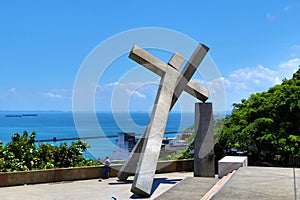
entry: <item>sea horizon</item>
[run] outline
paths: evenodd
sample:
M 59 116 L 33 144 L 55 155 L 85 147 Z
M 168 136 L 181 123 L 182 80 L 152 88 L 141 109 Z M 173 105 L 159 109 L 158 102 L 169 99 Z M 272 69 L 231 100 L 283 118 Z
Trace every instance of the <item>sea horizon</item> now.
M 36 140 L 48 140 L 51 145 L 58 145 L 63 142 L 71 144 L 71 140 L 58 141 L 61 139 L 67 138 L 77 138 L 102 137 L 97 139 L 87 139 L 88 143 L 91 147 L 86 156 L 94 158 L 102 158 L 106 156 L 111 156 L 116 144 L 116 140 L 119 132 L 134 132 L 139 137 L 144 131 L 150 120 L 150 114 L 152 113 L 141 111 L 127 113 L 125 112 L 115 112 L 113 113 L 108 111 L 90 112 L 84 112 L 74 113 L 71 111 L 63 111 L 53 110 L 49 111 L 33 110 L 22 110 L 8 111 L 0 110 L 0 141 L 2 141 L 4 145 L 11 141 L 13 134 L 17 132 L 21 134 L 26 130 L 30 135 L 34 130 L 37 133 Z M 177 138 L 177 133 L 194 124 L 194 112 L 189 112 L 183 113 L 172 111 L 174 112 L 170 112 L 165 132 L 165 137 L 172 138 Z M 96 122 L 92 123 L 91 117 L 93 118 L 96 114 Z M 74 114 L 77 114 L 76 120 L 74 120 Z
M 147 112 L 133 112 L 129 113 L 121 112 L 117 112 L 113 113 L 109 112 L 95 112 L 97 113 L 85 112 L 79 119 L 84 122 L 84 126 L 80 126 L 80 123 L 74 122 L 73 112 L 69 111 L 38 111 L 28 110 L 2 111 L 0 113 L 0 139 L 3 143 L 3 146 L 10 142 L 14 133 L 22 134 L 24 130 L 31 134 L 31 132 L 36 131 L 36 140 L 58 140 L 62 138 L 81 138 L 97 136 L 103 136 L 103 138 L 87 140 L 91 147 L 87 157 L 100 158 L 112 155 L 115 146 L 118 133 L 123 132 L 135 132 L 137 136 L 141 135 L 148 124 L 150 119 L 150 114 Z M 185 128 L 193 125 L 194 116 L 193 113 L 185 113 L 171 112 L 168 121 L 165 132 L 174 132 L 174 134 L 168 134 L 168 137 L 176 137 L 176 132 L 180 132 Z M 89 116 L 95 116 L 96 113 L 98 124 L 90 124 Z M 46 142 L 54 145 L 58 145 L 63 142 L 70 144 L 73 141 L 53 141 L 51 142 Z M 17 117 L 17 115 L 22 115 L 25 114 L 25 116 Z

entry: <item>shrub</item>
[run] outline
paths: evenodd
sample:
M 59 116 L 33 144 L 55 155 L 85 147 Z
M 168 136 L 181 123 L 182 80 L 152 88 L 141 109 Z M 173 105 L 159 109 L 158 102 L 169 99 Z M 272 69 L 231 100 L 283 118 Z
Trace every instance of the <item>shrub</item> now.
M 24 131 L 22 137 L 19 133 L 15 133 L 12 137 L 12 141 L 6 144 L 4 147 L 0 146 L 0 171 L 5 172 L 20 171 L 24 171 L 38 169 L 47 169 L 51 168 L 87 166 L 94 165 L 98 165 L 90 159 L 88 160 L 83 157 L 83 155 L 86 151 L 88 145 L 85 141 L 83 142 L 79 140 L 72 143 L 70 146 L 65 143 L 60 144 L 60 146 L 53 146 L 49 144 L 40 144 L 38 148 L 35 142 L 36 133 L 34 130 L 29 136 L 27 131 Z

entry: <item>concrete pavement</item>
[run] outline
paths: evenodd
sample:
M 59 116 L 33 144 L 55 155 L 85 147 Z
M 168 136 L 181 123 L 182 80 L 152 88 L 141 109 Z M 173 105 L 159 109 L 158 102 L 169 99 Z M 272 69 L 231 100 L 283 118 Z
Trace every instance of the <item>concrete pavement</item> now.
M 170 189 L 165 192 L 157 198 L 155 199 L 160 200 L 164 200 L 168 199 L 175 200 L 180 200 L 187 199 L 192 200 L 196 199 L 199 200 L 220 180 L 216 178 L 206 178 L 192 177 L 188 177 L 179 183 L 175 185 Z
M 262 167 L 243 167 L 236 171 L 224 185 L 220 184 L 219 179 L 215 178 L 207 178 L 193 177 L 193 172 L 179 172 L 160 174 L 155 174 L 154 184 L 151 197 L 148 199 L 169 199 L 173 200 L 180 199 L 199 200 L 215 185 L 219 184 L 219 190 L 212 199 L 215 200 L 239 200 L 246 199 L 265 200 L 270 199 L 275 200 L 296 199 L 300 199 L 300 169 L 286 168 Z M 136 199 L 140 199 L 130 192 L 133 177 L 129 177 L 129 181 L 125 182 L 118 182 L 116 177 L 100 182 L 96 179 L 85 180 L 81 181 L 64 182 L 5 187 L 0 188 L 0 200 L 38 200 L 42 199 L 51 200 L 63 200 L 70 199 L 75 200 L 79 199 L 92 200 L 96 199 L 103 200 L 111 200 L 113 196 L 119 200 Z
M 243 168 L 240 168 L 232 177 L 223 187 L 219 193 L 212 200 L 238 200 L 242 199 L 253 200 L 270 200 L 268 199 L 277 200 L 287 200 L 300 199 L 300 194 L 298 190 L 300 189 L 300 169 L 295 168 L 295 175 L 293 168 L 286 168 L 264 167 L 247 167 Z
M 129 177 L 128 182 L 118 182 L 116 178 L 105 179 L 100 182 L 96 179 L 84 180 L 80 181 L 60 182 L 43 184 L 25 185 L 21 186 L 5 187 L 0 188 L 0 200 L 42 200 L 40 199 L 50 200 L 111 200 L 112 196 L 120 200 L 135 199 L 139 199 L 130 192 L 133 177 Z M 173 186 L 187 177 L 192 177 L 194 173 L 190 172 L 173 172 L 175 173 L 157 174 L 155 176 L 153 190 L 154 190 L 152 194 L 150 199 L 154 199 L 164 192 L 171 188 Z

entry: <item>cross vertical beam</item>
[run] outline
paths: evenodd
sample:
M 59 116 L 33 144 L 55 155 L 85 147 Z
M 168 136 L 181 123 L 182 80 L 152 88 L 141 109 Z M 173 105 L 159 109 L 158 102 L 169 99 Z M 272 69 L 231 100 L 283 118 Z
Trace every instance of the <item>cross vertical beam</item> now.
M 156 73 L 162 77 L 151 116 L 151 120 L 142 137 L 131 153 L 130 157 L 121 169 L 118 175 L 119 179 L 124 180 L 136 170 L 133 184 L 131 190 L 134 193 L 145 197 L 150 196 L 154 176 L 158 159 L 169 112 L 172 108 L 183 91 L 185 90 L 190 94 L 204 101 L 208 98 L 208 90 L 197 84 L 196 82 L 190 81 L 197 68 L 205 56 L 209 49 L 204 45 L 199 45 L 194 52 L 181 73 L 178 71 L 184 60 L 183 57 L 175 53 L 167 65 L 166 64 L 140 48 L 136 46 L 131 50 L 130 58 L 141 64 L 150 70 Z

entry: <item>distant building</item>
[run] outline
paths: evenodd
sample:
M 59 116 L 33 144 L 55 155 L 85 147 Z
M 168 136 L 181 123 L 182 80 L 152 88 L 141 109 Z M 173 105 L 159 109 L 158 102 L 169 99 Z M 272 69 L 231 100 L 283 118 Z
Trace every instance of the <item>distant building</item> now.
M 133 132 L 128 133 L 122 132 L 123 133 L 118 133 L 118 138 L 116 144 L 116 146 L 120 148 L 129 151 L 127 152 L 131 152 L 132 151 L 135 144 L 135 133 Z
M 128 158 L 129 154 L 133 149 L 135 145 L 136 141 L 134 132 L 124 133 L 126 132 L 120 132 L 122 133 L 118 133 L 118 138 L 116 141 L 116 147 L 113 153 L 113 154 L 112 158 L 115 160 L 124 160 Z
M 181 139 L 184 140 L 186 139 L 195 133 L 192 132 L 184 132 L 183 134 L 182 132 Z
M 170 146 L 177 147 L 187 147 L 188 145 L 188 143 L 184 140 L 173 140 L 170 142 Z
M 132 151 L 137 141 L 136 137 L 134 132 L 130 132 L 126 133 L 127 132 L 120 132 L 122 133 L 118 133 L 118 138 L 116 141 L 116 146 L 113 152 L 112 159 L 113 160 L 127 160 L 130 152 Z M 164 157 L 168 155 L 173 153 L 177 153 L 181 151 L 183 151 L 187 148 L 189 144 L 184 140 L 181 140 L 182 136 L 180 133 L 180 137 L 169 139 L 167 136 L 162 142 L 162 146 L 160 154 L 160 157 Z M 186 133 L 182 135 L 184 136 L 183 137 L 187 137 L 193 134 L 191 133 Z

